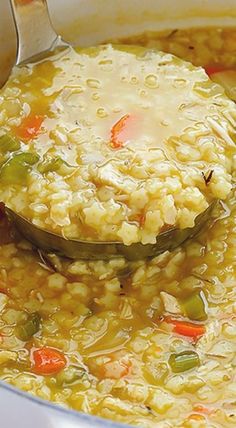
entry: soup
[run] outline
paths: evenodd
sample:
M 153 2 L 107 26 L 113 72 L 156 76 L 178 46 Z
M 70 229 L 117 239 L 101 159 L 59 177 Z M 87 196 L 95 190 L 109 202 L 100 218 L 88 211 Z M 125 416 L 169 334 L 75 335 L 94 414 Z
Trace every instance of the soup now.
M 35 225 L 66 237 L 102 241 L 120 241 L 127 245 L 139 242 L 146 244 L 155 244 L 157 235 L 167 229 L 176 227 L 182 229 L 193 227 L 197 216 L 205 211 L 215 199 L 223 200 L 230 194 L 232 163 L 235 152 L 234 136 L 235 105 L 225 95 L 221 86 L 212 82 L 202 68 L 196 68 L 174 56 L 145 48 L 107 45 L 102 47 L 79 50 L 69 49 L 53 55 L 47 60 L 17 68 L 3 90 L 1 99 L 2 117 L 0 141 L 1 164 L 0 169 L 1 199 L 9 207 L 32 221 Z
M 54 255 L 47 255 L 35 250 L 10 227 L 2 208 L 1 213 L 0 280 L 0 378 L 5 381 L 23 390 L 66 407 L 137 426 L 172 428 L 234 427 L 236 420 L 235 408 L 236 394 L 235 384 L 236 316 L 235 287 L 235 225 L 236 213 L 234 187 L 231 191 L 230 179 L 234 183 L 234 164 L 227 166 L 234 149 L 231 145 L 222 167 L 229 167 L 229 187 L 225 186 L 224 202 L 219 203 L 213 213 L 213 220 L 210 228 L 172 252 L 166 252 L 152 260 L 129 262 L 122 258 L 109 261 L 88 261 L 60 259 Z M 222 70 L 234 71 L 236 58 L 235 51 L 236 30 L 212 29 L 192 29 L 154 35 L 150 34 L 127 40 L 129 43 L 155 47 L 182 57 L 206 68 L 212 79 L 222 78 Z M 217 91 L 221 91 L 219 100 L 229 106 L 230 113 L 224 111 L 231 128 L 228 136 L 235 141 L 235 111 L 232 103 L 226 100 L 222 88 L 208 84 Z M 17 92 L 12 104 L 19 108 Z M 234 93 L 232 84 L 228 93 L 233 99 Z M 210 191 L 203 178 L 205 194 Z M 38 161 L 28 170 L 31 175 Z M 38 87 L 39 92 L 44 83 L 39 80 Z M 37 109 L 46 107 L 41 102 Z M 36 110 L 39 116 L 46 113 Z M 47 70 L 47 79 L 52 76 Z M 205 76 L 204 71 L 199 71 L 201 76 Z M 218 153 L 215 147 L 211 154 Z M 1 184 L 1 193 L 5 190 Z

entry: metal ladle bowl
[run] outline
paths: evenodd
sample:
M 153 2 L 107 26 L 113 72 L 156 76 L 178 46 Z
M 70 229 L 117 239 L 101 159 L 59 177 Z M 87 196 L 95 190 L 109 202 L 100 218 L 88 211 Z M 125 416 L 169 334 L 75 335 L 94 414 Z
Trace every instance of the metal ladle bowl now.
M 181 229 L 173 228 L 158 235 L 155 244 L 145 244 L 137 243 L 127 246 L 119 242 L 99 242 L 71 239 L 67 239 L 59 235 L 37 227 L 30 221 L 13 211 L 8 207 L 6 207 L 6 212 L 9 218 L 13 223 L 18 231 L 36 247 L 48 253 L 53 253 L 71 258 L 92 259 L 99 259 L 108 260 L 115 257 L 119 257 L 123 256 L 129 260 L 137 260 L 158 255 L 167 250 L 172 250 L 181 244 L 186 240 L 196 235 L 211 217 L 211 212 L 215 203 L 214 201 L 205 211 L 196 217 L 195 224 L 192 228 Z M 57 47 L 64 46 L 69 46 L 55 31 L 51 23 L 46 0 L 32 0 L 26 3 L 19 0 L 10 0 L 17 33 L 17 50 L 16 65 L 20 66 L 21 64 L 34 61 L 40 58 Z
M 48 253 L 55 253 L 61 256 L 65 256 L 69 258 L 75 258 L 99 260 L 99 259 L 108 260 L 115 257 L 123 256 L 129 260 L 137 260 L 155 256 L 160 254 L 167 250 L 171 251 L 188 239 L 197 234 L 201 229 L 209 221 L 213 207 L 216 203 L 212 203 L 204 212 L 197 216 L 194 227 L 182 229 L 173 228 L 158 235 L 155 244 L 147 244 L 135 243 L 128 246 L 118 242 L 108 242 L 90 241 L 67 239 L 61 236 L 37 227 L 31 222 L 8 208 L 6 208 L 7 215 L 22 235 L 37 247 Z

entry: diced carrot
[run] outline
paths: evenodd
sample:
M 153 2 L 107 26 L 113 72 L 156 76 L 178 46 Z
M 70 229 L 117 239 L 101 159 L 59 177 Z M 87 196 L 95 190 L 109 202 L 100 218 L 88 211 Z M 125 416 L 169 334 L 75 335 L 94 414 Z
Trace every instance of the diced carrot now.
M 55 374 L 61 371 L 66 365 L 66 359 L 63 353 L 53 348 L 46 347 L 42 347 L 33 351 L 32 354 L 33 365 L 32 369 L 36 374 L 45 375 L 50 375 Z
M 146 214 L 141 214 L 143 215 L 140 215 L 139 219 L 139 223 L 141 227 L 144 225 L 146 218 Z
M 4 294 L 8 296 L 8 290 L 6 288 L 0 287 L 0 293 Z
M 15 133 L 18 137 L 23 139 L 25 140 L 29 140 L 35 138 L 39 133 L 41 129 L 42 123 L 44 119 L 44 117 L 39 115 L 28 115 L 16 129 L 15 127 Z
M 204 421 L 205 419 L 205 417 L 201 415 L 197 414 L 192 414 L 191 415 L 190 414 L 188 418 L 189 420 Z
M 184 321 L 177 320 L 170 317 L 166 317 L 164 321 L 173 325 L 173 331 L 178 334 L 189 337 L 196 338 L 200 337 L 201 336 L 205 333 L 205 326 L 203 325 L 193 323 Z
M 126 114 L 117 122 L 116 122 L 112 128 L 111 133 L 111 138 L 110 143 L 111 147 L 115 149 L 119 149 L 123 147 L 126 139 L 124 133 L 128 125 L 133 119 L 132 115 Z
M 221 65 L 210 65 L 205 67 L 205 70 L 209 77 L 214 74 L 219 72 L 226 71 L 226 67 Z
M 193 409 L 194 411 L 208 415 L 212 413 L 212 410 L 200 404 L 198 405 L 194 405 Z

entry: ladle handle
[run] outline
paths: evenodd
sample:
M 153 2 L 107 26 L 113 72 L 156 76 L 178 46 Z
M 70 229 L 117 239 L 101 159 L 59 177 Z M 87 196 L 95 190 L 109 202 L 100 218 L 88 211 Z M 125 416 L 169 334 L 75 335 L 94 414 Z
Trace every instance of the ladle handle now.
M 10 0 L 10 1 L 15 23 L 17 35 L 17 52 L 16 65 L 24 62 L 30 58 L 38 55 L 43 52 L 47 51 L 57 44 L 59 37 L 54 30 L 50 20 L 48 8 L 46 0 Z

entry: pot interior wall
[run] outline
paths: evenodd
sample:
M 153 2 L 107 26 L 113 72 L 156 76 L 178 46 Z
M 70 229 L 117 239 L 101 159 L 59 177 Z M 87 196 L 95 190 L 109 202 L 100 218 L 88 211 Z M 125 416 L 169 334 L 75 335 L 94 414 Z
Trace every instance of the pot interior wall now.
M 66 39 L 81 45 L 90 45 L 104 41 L 113 37 L 139 34 L 146 30 L 153 31 L 172 28 L 183 28 L 194 26 L 217 25 L 236 25 L 236 4 L 235 0 L 190 0 L 180 0 L 176 1 L 170 0 L 102 0 L 69 0 L 62 15 L 60 12 L 64 4 L 64 0 L 57 0 L 58 9 L 55 8 L 55 0 L 48 0 L 49 5 L 53 18 L 55 26 L 60 29 Z
M 53 24 L 58 32 L 68 41 L 83 46 L 95 44 L 111 38 L 139 34 L 145 31 L 156 31 L 164 29 L 211 25 L 236 26 L 236 0 L 190 0 L 180 0 L 173 2 L 173 0 L 103 0 L 70 0 L 66 2 L 62 0 L 48 0 L 49 7 Z M 16 39 L 12 16 L 8 0 L 3 0 L 0 4 L 0 85 L 5 81 L 14 63 L 16 46 Z

